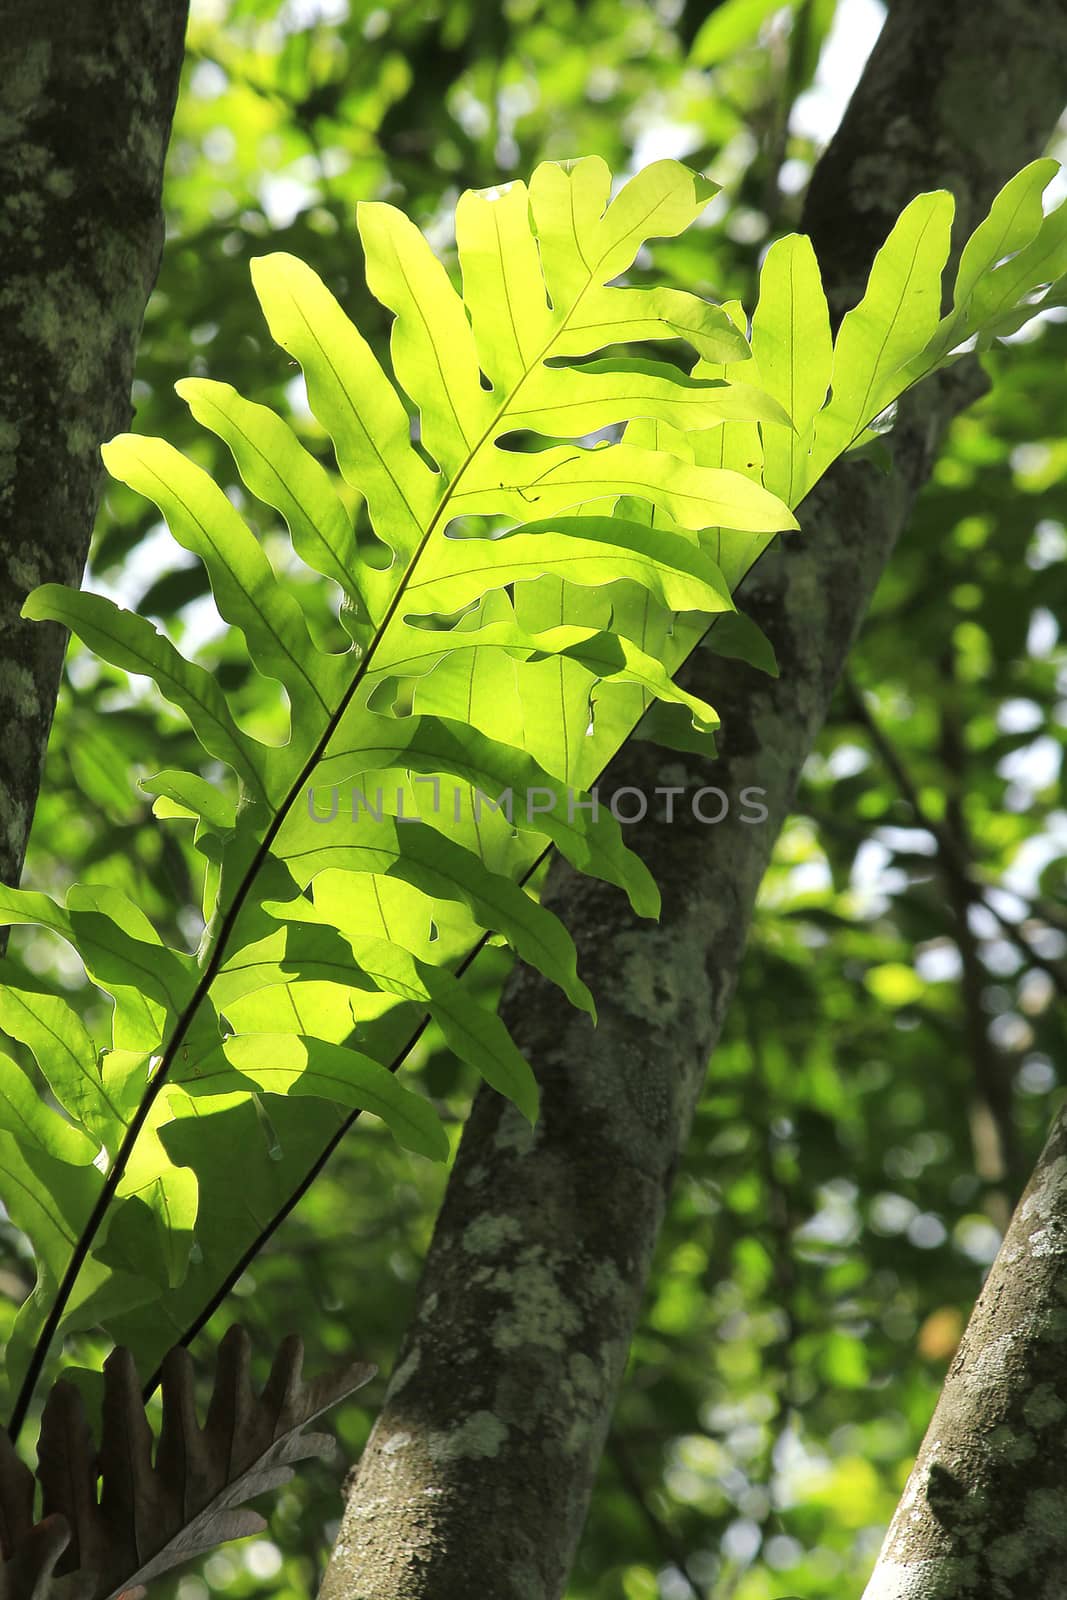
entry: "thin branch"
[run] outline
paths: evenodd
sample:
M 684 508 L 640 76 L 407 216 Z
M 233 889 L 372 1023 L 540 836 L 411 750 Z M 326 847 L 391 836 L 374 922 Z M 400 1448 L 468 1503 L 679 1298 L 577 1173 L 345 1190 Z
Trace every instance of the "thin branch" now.
M 747 1004 L 743 1009 L 744 1027 L 748 1043 L 752 1076 L 763 1110 L 760 1149 L 764 1185 L 767 1191 L 769 1244 L 776 1301 L 785 1318 L 785 1329 L 779 1341 L 781 1386 L 777 1412 L 770 1427 L 763 1474 L 767 1491 L 767 1510 L 759 1520 L 762 1539 L 766 1537 L 766 1527 L 774 1512 L 772 1488 L 775 1453 L 795 1414 L 796 1347 L 803 1331 L 796 1307 L 797 1276 L 793 1244 L 794 1210 L 789 1187 L 779 1170 L 773 1124 L 776 1110 L 767 1073 L 757 1012 Z
M 867 731 L 879 755 L 922 826 L 932 834 L 952 911 L 962 971 L 960 988 L 967 1041 L 980 1105 L 990 1120 L 986 1128 L 980 1114 L 973 1119 L 972 1136 L 979 1175 L 994 1185 L 1006 1181 L 1014 1193 L 1019 1188 L 1020 1158 L 1012 1113 L 1011 1090 L 1001 1057 L 989 1035 L 983 1003 L 985 974 L 978 943 L 969 923 L 972 906 L 986 903 L 982 890 L 973 877 L 968 834 L 961 801 L 965 771 L 965 754 L 960 729 L 949 708 L 941 708 L 940 755 L 951 782 L 947 785 L 945 822 L 931 818 L 898 751 L 878 723 L 851 679 L 846 679 L 846 690 L 855 713 Z M 988 1198 L 1002 1232 L 1007 1225 L 1011 1210 L 1006 1196 L 998 1205 L 992 1193 Z M 1028 961 L 1031 957 L 1029 943 L 1011 923 L 1012 936 Z M 951 677 L 955 663 L 949 658 L 945 668 Z M 998 922 L 1005 921 L 990 907 Z
M 924 805 L 916 785 L 898 750 L 872 712 L 868 702 L 850 676 L 843 680 L 849 709 L 868 734 L 871 743 L 921 827 L 931 834 L 941 854 L 967 882 L 975 901 L 986 909 L 1026 961 L 1046 973 L 1061 996 L 1067 997 L 1067 963 L 1044 956 L 1035 946 L 1025 926 L 999 911 L 988 895 L 1000 886 L 985 882 L 976 874 L 974 865 L 961 850 L 957 839 Z M 1057 918 L 1047 914 L 1043 903 L 1035 903 L 1034 908 L 1040 919 L 1058 928 Z
M 947 777 L 943 831 L 952 842 L 952 849 L 942 853 L 943 874 L 956 925 L 956 942 L 962 965 L 960 989 L 963 1002 L 965 1027 L 979 1100 L 971 1123 L 978 1173 L 993 1184 L 1006 1179 L 1013 1202 L 1021 1188 L 1022 1167 L 1013 1114 L 1010 1076 L 989 1032 L 983 998 L 987 976 L 970 920 L 972 908 L 982 901 L 969 873 L 972 854 L 963 804 L 966 782 L 966 753 L 957 706 L 951 694 L 941 706 L 939 716 L 939 752 Z M 1012 1205 L 1004 1195 L 996 1206 L 1001 1233 L 1007 1230 Z M 943 669 L 950 687 L 956 683 L 955 656 L 951 648 L 944 654 Z M 988 1121 L 982 1115 L 983 1102 Z
M 624 1488 L 642 1517 L 664 1560 L 670 1563 L 684 1578 L 695 1600 L 710 1600 L 709 1590 L 692 1574 L 686 1553 L 674 1532 L 649 1504 L 640 1476 L 619 1434 L 613 1430 L 608 1440 L 607 1453 L 612 1460 Z

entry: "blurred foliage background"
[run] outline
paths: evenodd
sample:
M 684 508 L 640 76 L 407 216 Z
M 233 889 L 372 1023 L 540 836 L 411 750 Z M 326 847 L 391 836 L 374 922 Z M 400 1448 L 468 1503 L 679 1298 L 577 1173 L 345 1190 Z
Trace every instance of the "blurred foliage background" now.
M 877 597 L 763 889 L 743 977 L 680 1178 L 567 1600 L 805 1600 L 860 1593 L 1008 1212 L 1062 1095 L 1067 975 L 1067 823 L 1058 787 L 1067 728 L 1067 660 L 1058 619 L 1067 616 L 1067 327 L 1052 314 L 1030 324 L 987 360 L 993 390 L 959 422 Z M 526 175 L 540 159 L 600 153 L 620 177 L 663 155 L 678 156 L 724 185 L 700 227 L 639 257 L 638 271 L 749 305 L 762 251 L 796 224 L 806 183 L 883 20 L 877 0 L 657 0 L 193 0 L 188 52 L 166 177 L 167 247 L 137 361 L 135 429 L 164 435 L 217 474 L 280 563 L 286 549 L 266 510 L 246 500 L 218 440 L 197 430 L 171 386 L 189 372 L 225 380 L 286 414 L 312 449 L 324 449 L 295 368 L 267 337 L 247 276 L 250 257 L 281 248 L 310 260 L 371 340 L 384 344 L 385 315 L 364 290 L 352 209 L 359 198 L 387 199 L 409 212 L 449 260 L 449 215 L 460 190 Z M 364 1119 L 194 1348 L 202 1355 L 237 1316 L 266 1356 L 288 1328 L 302 1332 L 312 1372 L 356 1352 L 390 1370 L 445 1179 Z M 198 749 L 152 689 L 73 647 L 51 744 L 25 882 L 55 892 L 77 878 L 124 887 L 169 937 L 197 938 L 200 897 L 194 857 L 181 825 L 157 823 L 136 780 L 167 766 L 196 767 Z M 87 585 L 135 607 L 212 667 L 242 717 L 269 717 L 261 681 L 222 634 L 202 575 L 132 492 L 111 484 L 100 515 Z M 157 1591 L 184 1600 L 302 1600 L 315 1592 L 340 1513 L 343 1462 L 308 1466 L 270 1509 L 270 1535 L 229 1546 Z M 431 1032 L 413 1065 L 458 1135 L 474 1084 Z M 20 1237 L 0 1221 L 0 1333 L 31 1282 Z M 384 1388 L 381 1376 L 332 1418 L 348 1462 L 359 1452 Z M 84 985 L 78 961 L 31 933 L 12 943 L 26 965 Z M 478 981 L 495 993 L 507 961 L 490 951 Z M 90 1365 L 106 1352 L 84 1336 L 69 1353 Z

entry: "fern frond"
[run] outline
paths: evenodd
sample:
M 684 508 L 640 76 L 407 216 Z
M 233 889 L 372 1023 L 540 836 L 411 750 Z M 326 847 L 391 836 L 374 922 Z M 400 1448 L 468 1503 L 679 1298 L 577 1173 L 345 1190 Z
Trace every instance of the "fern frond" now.
M 331 442 L 343 484 L 312 457 L 284 422 L 223 384 L 187 379 L 178 388 L 199 421 L 223 438 L 248 489 L 285 518 L 296 556 L 330 583 L 351 648 L 322 649 L 318 631 L 221 488 L 166 442 L 123 434 L 104 449 L 110 471 L 158 504 L 176 539 L 204 563 L 221 616 L 242 633 L 251 662 L 289 703 L 289 740 L 267 746 L 238 725 L 215 681 L 147 623 L 99 597 L 47 584 L 28 597 L 23 615 L 60 621 L 116 666 L 151 677 L 232 777 L 219 789 L 202 773 L 167 770 L 145 782 L 159 816 L 192 821 L 205 870 L 205 932 L 196 952 L 168 948 L 139 910 L 115 890 L 72 888 L 64 906 L 42 894 L 0 888 L 0 922 L 38 924 L 70 942 L 114 1008 L 109 1038 L 91 1041 L 59 997 L 13 978 L 0 1004 L 0 1027 L 31 1050 L 68 1119 L 58 1131 L 14 1060 L 0 1068 L 0 1156 L 14 1200 L 9 1208 L 39 1254 L 39 1284 L 19 1315 L 6 1358 L 17 1432 L 56 1337 L 83 1325 L 126 1334 L 150 1360 L 160 1354 L 159 1298 L 178 1321 L 197 1322 L 256 1235 L 222 1180 L 234 1139 L 256 1148 L 256 1094 L 270 1093 L 277 1159 L 249 1165 L 261 1215 L 276 1219 L 354 1113 L 372 1109 L 411 1147 L 442 1157 L 446 1146 L 428 1104 L 389 1075 L 429 1014 L 457 1053 L 533 1118 L 537 1090 L 516 1046 L 457 979 L 486 933 L 498 933 L 578 1004 L 592 1010 L 569 933 L 523 886 L 550 844 L 655 915 L 655 884 L 589 790 L 634 725 L 682 748 L 708 751 L 716 720 L 712 706 L 674 685 L 675 671 L 716 617 L 734 628 L 723 648 L 773 666 L 768 644 L 738 623 L 732 591 L 777 533 L 798 527 L 793 508 L 836 456 L 866 438 L 878 414 L 917 376 L 953 356 L 958 339 L 1014 327 L 1035 283 L 1060 284 L 1067 266 L 1066 208 L 1038 216 L 1049 164 L 1037 163 L 1004 191 L 964 252 L 950 317 L 939 317 L 951 198 L 919 195 L 878 254 L 865 295 L 832 339 L 816 261 L 805 240 L 778 240 L 765 260 L 749 346 L 745 311 L 677 290 L 619 283 L 645 239 L 679 234 L 699 216 L 715 187 L 673 161 L 653 163 L 612 195 L 609 169 L 596 157 L 539 166 L 529 182 L 462 196 L 455 219 L 462 294 L 415 225 L 388 204 L 364 203 L 357 212 L 370 291 L 392 315 L 389 373 L 310 266 L 281 253 L 253 263 L 253 283 L 276 343 L 301 364 L 313 412 Z M 682 339 L 695 353 L 689 373 L 638 355 L 589 357 L 613 347 Z M 226 1227 L 196 1231 L 202 1194 Z

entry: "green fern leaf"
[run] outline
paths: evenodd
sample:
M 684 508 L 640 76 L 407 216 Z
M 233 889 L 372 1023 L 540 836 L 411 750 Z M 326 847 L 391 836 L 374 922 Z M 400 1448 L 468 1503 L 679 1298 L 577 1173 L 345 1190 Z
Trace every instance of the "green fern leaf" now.
M 205 932 L 195 953 L 170 948 L 117 890 L 71 889 L 64 907 L 42 894 L 0 889 L 0 923 L 37 923 L 68 941 L 115 1005 L 109 1040 L 87 1043 L 58 999 L 13 984 L 0 1006 L 0 1024 L 28 1046 L 76 1126 L 57 1134 L 16 1064 L 0 1131 L 0 1160 L 27 1189 L 27 1231 L 40 1242 L 41 1277 L 8 1351 L 22 1417 L 43 1351 L 86 1315 L 133 1330 L 149 1355 L 160 1346 L 152 1296 L 194 1318 L 249 1245 L 251 1224 L 220 1179 L 235 1139 L 252 1152 L 257 1201 L 271 1216 L 353 1109 L 376 1111 L 410 1147 L 440 1157 L 445 1137 L 429 1104 L 391 1075 L 422 1019 L 435 1016 L 454 1050 L 533 1117 L 537 1089 L 517 1047 L 456 976 L 483 936 L 494 932 L 590 1011 L 569 933 L 521 884 L 549 843 L 656 914 L 656 889 L 612 817 L 593 814 L 589 785 L 654 700 L 668 737 L 707 743 L 715 710 L 671 681 L 710 619 L 736 617 L 731 591 L 776 533 L 798 527 L 792 506 L 921 369 L 949 355 L 939 298 L 952 204 L 946 194 L 919 196 L 899 219 L 833 345 L 816 264 L 804 241 L 781 240 L 765 261 L 749 349 L 744 311 L 676 290 L 619 283 L 645 239 L 678 235 L 700 215 L 715 187 L 673 161 L 653 163 L 612 195 L 606 164 L 589 159 L 539 166 L 530 182 L 461 197 L 455 220 L 462 295 L 415 226 L 391 206 L 367 202 L 357 213 L 370 291 L 392 315 L 390 375 L 313 270 L 287 254 L 255 261 L 252 280 L 276 342 L 302 365 L 312 410 L 332 444 L 343 482 L 335 482 L 280 419 L 221 384 L 189 379 L 179 389 L 196 416 L 227 443 L 248 489 L 285 518 L 297 558 L 331 583 L 352 648 L 331 652 L 321 591 L 285 587 L 238 510 L 206 474 L 163 441 L 120 435 L 104 451 L 111 472 L 159 505 L 176 539 L 204 564 L 223 620 L 242 632 L 252 664 L 289 698 L 289 739 L 268 747 L 238 727 L 216 683 L 146 622 L 100 598 L 46 584 L 27 600 L 24 615 L 60 621 L 120 669 L 147 675 L 188 718 L 207 756 L 231 768 L 235 788 L 169 769 L 144 782 L 159 815 L 192 820 L 205 871 Z M 1034 285 L 1063 272 L 1064 210 L 1036 220 L 1040 166 L 999 201 L 962 261 L 952 329 L 1007 326 Z M 574 363 L 613 346 L 683 339 L 696 355 L 688 374 L 636 354 Z M 149 1240 L 163 1238 L 151 1283 L 129 1271 Z M 214 1227 L 189 1259 L 201 1194 L 209 1196 Z M 315 805 L 343 783 L 359 791 L 333 818 Z M 527 808 L 530 794 L 563 788 L 567 805 Z M 723 648 L 760 653 L 757 640 L 735 629 Z M 259 1094 L 270 1095 L 271 1147 L 259 1131 Z M 62 1201 L 55 1216 L 41 1202 L 53 1179 Z M 586 435 L 607 427 L 620 436 L 594 445 Z

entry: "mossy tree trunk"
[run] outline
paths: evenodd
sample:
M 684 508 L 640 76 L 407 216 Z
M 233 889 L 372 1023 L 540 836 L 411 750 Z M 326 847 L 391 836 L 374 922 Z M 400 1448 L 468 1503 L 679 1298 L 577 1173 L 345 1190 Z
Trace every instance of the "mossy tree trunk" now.
M 26 593 L 42 581 L 80 585 L 100 495 L 100 443 L 130 424 L 133 363 L 145 307 L 156 278 L 163 239 L 162 178 L 182 60 L 188 0 L 0 0 L 0 317 L 3 327 L 3 360 L 0 366 L 0 806 L 0 883 L 18 884 L 68 639 L 56 623 L 23 622 L 19 614 Z

